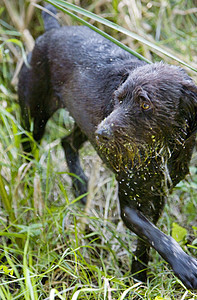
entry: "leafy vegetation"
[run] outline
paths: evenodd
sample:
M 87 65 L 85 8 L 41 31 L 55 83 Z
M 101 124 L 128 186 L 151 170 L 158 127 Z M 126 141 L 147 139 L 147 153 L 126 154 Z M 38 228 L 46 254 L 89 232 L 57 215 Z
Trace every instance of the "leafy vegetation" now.
M 148 267 L 149 279 L 146 284 L 134 282 L 130 270 L 131 260 L 136 238 L 123 225 L 120 219 L 117 198 L 117 188 L 114 176 L 106 170 L 89 143 L 81 150 L 82 162 L 90 179 L 88 203 L 85 209 L 73 196 L 68 172 L 60 142 L 61 137 L 69 133 L 73 123 L 66 111 L 59 110 L 48 123 L 45 136 L 41 145 L 35 145 L 34 159 L 29 160 L 25 157 L 21 147 L 22 135 L 24 131 L 20 124 L 20 111 L 17 99 L 17 76 L 26 52 L 32 49 L 35 38 L 43 32 L 43 24 L 39 8 L 32 4 L 43 4 L 37 0 L 0 1 L 0 29 L 1 33 L 0 60 L 0 172 L 0 299 L 13 299 L 109 299 L 148 299 L 152 300 L 185 299 L 196 299 L 196 294 L 186 289 L 172 273 L 169 267 L 153 249 L 152 260 Z M 155 47 L 143 43 L 142 37 L 183 61 L 195 69 L 197 68 L 197 17 L 195 0 L 183 1 L 164 0 L 160 1 L 136 0 L 132 1 L 118 0 L 100 1 L 83 0 L 71 2 L 135 33 L 137 39 L 133 39 L 102 24 L 99 20 L 91 20 L 86 16 L 82 18 L 109 34 L 149 60 L 156 61 L 162 59 L 169 63 L 178 64 L 175 60 L 158 51 Z M 196 153 L 194 153 L 189 176 L 178 185 L 168 200 L 164 213 L 158 225 L 164 231 L 178 239 L 185 251 L 195 256 L 197 255 L 197 225 L 196 221 L 197 199 L 197 186 Z M 60 13 L 61 22 L 68 24 L 79 23 L 68 15 Z M 186 69 L 196 81 L 196 73 L 190 69 Z

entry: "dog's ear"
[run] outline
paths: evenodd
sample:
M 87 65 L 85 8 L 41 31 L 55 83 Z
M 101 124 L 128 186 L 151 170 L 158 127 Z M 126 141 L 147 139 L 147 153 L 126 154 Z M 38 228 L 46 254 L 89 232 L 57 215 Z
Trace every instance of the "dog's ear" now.
M 192 135 L 197 132 L 197 87 L 193 81 L 191 80 L 186 81 L 182 82 L 182 95 L 180 104 L 181 106 L 180 108 L 185 118 L 188 123 L 188 138 Z
M 194 85 L 196 84 L 192 81 L 194 80 L 188 80 L 190 81 L 186 81 L 182 82 L 183 88 L 189 92 L 191 93 L 191 92 L 195 93 L 195 94 L 197 98 L 197 85 Z
M 127 93 L 128 89 L 126 88 L 125 87 L 125 83 L 127 86 L 127 83 L 126 82 L 129 76 L 129 72 L 128 71 L 124 69 L 123 71 L 122 68 L 119 72 L 120 80 L 119 84 L 117 88 L 114 92 L 113 95 L 114 99 L 116 99 L 120 102 L 124 99 Z
M 179 109 L 179 113 L 180 113 L 178 118 L 180 126 L 180 131 L 185 131 L 184 139 L 184 143 L 177 147 L 177 152 L 175 151 L 174 167 L 175 173 L 181 176 L 176 176 L 175 183 L 176 184 L 185 177 L 185 176 L 189 171 L 188 167 L 192 154 L 195 143 L 196 134 L 197 130 L 197 87 L 192 80 L 185 80 L 182 84 L 182 89 Z

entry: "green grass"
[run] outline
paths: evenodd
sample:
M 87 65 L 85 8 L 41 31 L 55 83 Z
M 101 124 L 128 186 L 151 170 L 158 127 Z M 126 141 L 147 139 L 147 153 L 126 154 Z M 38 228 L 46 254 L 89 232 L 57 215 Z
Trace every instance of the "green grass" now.
M 137 238 L 125 228 L 120 218 L 117 197 L 117 185 L 114 177 L 104 166 L 88 142 L 81 151 L 82 162 L 90 179 L 90 207 L 83 208 L 73 196 L 68 172 L 60 142 L 61 137 L 68 133 L 73 123 L 66 112 L 62 110 L 56 113 L 48 123 L 45 136 L 41 146 L 35 145 L 35 159 L 29 161 L 25 159 L 21 146 L 22 134 L 24 130 L 20 125 L 20 112 L 17 100 L 16 88 L 17 76 L 16 70 L 24 53 L 23 49 L 31 46 L 31 37 L 22 35 L 22 28 L 17 15 L 23 22 L 26 15 L 26 26 L 34 38 L 42 33 L 43 27 L 39 9 L 35 9 L 31 17 L 31 9 L 28 1 L 21 0 L 8 2 L 15 5 L 14 11 L 16 18 L 10 12 L 7 6 L 2 5 L 0 11 L 1 36 L 0 59 L 1 63 L 0 90 L 0 200 L 1 207 L 0 216 L 0 299 L 66 299 L 70 300 L 79 299 L 148 299 L 152 300 L 173 299 L 197 299 L 196 294 L 187 290 L 173 274 L 168 266 L 154 250 L 151 251 L 152 257 L 148 270 L 150 276 L 147 283 L 134 283 L 130 269 L 134 246 Z M 121 1 L 82 1 L 81 6 L 124 27 L 147 39 L 183 60 L 194 68 L 197 67 L 196 49 L 197 45 L 196 20 L 191 10 L 195 5 L 195 1 L 168 1 L 164 2 L 158 1 L 132 1 L 130 6 Z M 177 186 L 167 203 L 164 213 L 158 225 L 165 233 L 171 234 L 174 222 L 186 229 L 187 234 L 181 242 L 185 251 L 195 256 L 197 255 L 197 225 L 196 221 L 197 195 L 196 154 L 191 164 L 191 174 Z M 163 59 L 170 63 L 177 64 L 174 60 L 169 58 L 139 41 L 128 38 L 124 35 L 100 24 L 98 20 L 90 22 L 152 61 Z M 62 14 L 62 19 L 71 24 L 76 21 Z M 192 77 L 196 80 L 196 73 L 190 70 Z

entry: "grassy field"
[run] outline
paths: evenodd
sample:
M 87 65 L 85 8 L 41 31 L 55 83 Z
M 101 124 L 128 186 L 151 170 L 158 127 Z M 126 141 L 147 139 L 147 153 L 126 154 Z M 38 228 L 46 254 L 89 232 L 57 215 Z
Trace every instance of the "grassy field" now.
M 20 124 L 20 111 L 17 99 L 17 81 L 22 59 L 32 48 L 35 38 L 43 32 L 43 24 L 39 8 L 30 4 L 43 4 L 43 2 L 34 0 L 0 0 L 0 32 L 1 36 L 0 57 L 0 169 L 0 299 L 6 300 L 21 299 L 29 300 L 48 299 L 93 299 L 117 300 L 130 299 L 170 300 L 197 299 L 197 294 L 186 289 L 173 274 L 168 266 L 154 250 L 151 251 L 152 259 L 148 267 L 149 278 L 147 283 L 137 283 L 132 280 L 131 267 L 132 252 L 135 247 L 136 237 L 125 228 L 119 216 L 116 182 L 114 176 L 104 166 L 88 142 L 81 151 L 81 159 L 87 174 L 90 178 L 88 200 L 88 205 L 84 208 L 72 194 L 71 183 L 60 142 L 61 137 L 69 133 L 73 123 L 67 112 L 62 110 L 58 111 L 48 123 L 45 135 L 41 145 L 34 145 L 34 159 L 28 161 L 24 155 L 21 145 L 23 129 Z M 178 65 L 177 61 L 154 49 L 155 44 L 197 70 L 197 4 L 195 0 L 184 1 L 112 0 L 107 1 L 99 0 L 77 0 L 72 2 L 137 34 L 139 40 L 134 39 L 103 25 L 98 21 L 89 21 L 93 24 L 153 62 L 161 60 Z M 184 250 L 192 255 L 197 257 L 197 158 L 194 152 L 189 176 L 178 185 L 170 196 L 158 225 L 164 232 L 175 236 L 179 233 L 179 239 Z M 60 17 L 63 24 L 77 24 L 71 17 L 60 12 Z M 197 73 L 186 67 L 190 75 L 197 81 Z M 153 44 L 148 46 L 140 41 L 141 36 Z

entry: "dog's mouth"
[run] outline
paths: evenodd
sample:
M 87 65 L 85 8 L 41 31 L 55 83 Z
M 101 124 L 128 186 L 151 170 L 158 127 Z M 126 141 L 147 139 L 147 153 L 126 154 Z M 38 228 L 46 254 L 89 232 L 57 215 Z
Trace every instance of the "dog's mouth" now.
M 107 162 L 108 166 L 112 168 L 117 174 L 126 173 L 129 177 L 134 172 L 138 172 L 139 169 L 159 168 L 161 172 L 165 171 L 163 166 L 167 166 L 167 162 L 170 156 L 170 150 L 163 145 L 162 142 L 153 139 L 152 143 L 140 140 L 139 141 L 135 138 L 127 135 L 124 131 L 120 129 L 113 132 L 108 131 L 102 132 L 100 129 L 100 132 L 96 131 L 95 133 L 96 137 L 96 142 L 98 151 L 103 159 Z
M 119 172 L 123 171 L 123 172 L 127 173 L 135 167 L 139 168 L 145 161 L 149 157 L 150 153 L 146 152 L 147 146 L 140 144 L 136 141 L 122 132 L 121 130 L 114 132 L 107 129 L 109 128 L 103 128 L 96 131 L 95 133 L 98 150 L 102 157 L 104 157 L 108 164 L 115 172 Z

